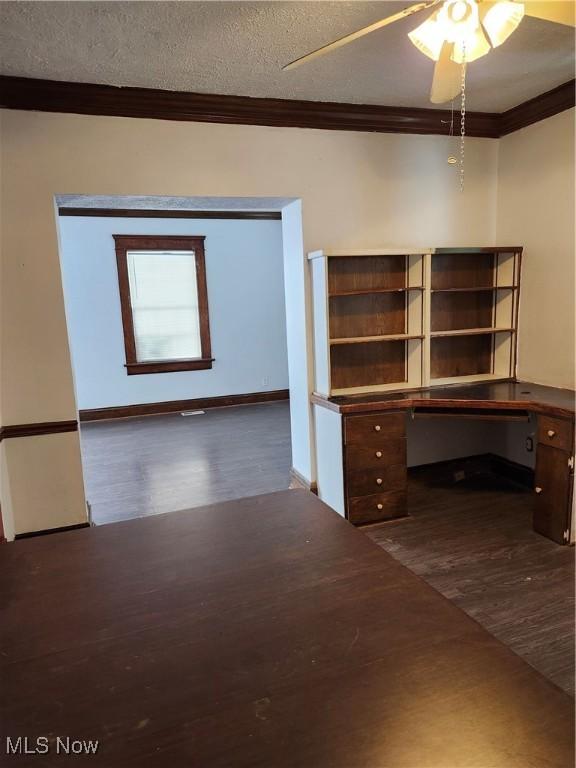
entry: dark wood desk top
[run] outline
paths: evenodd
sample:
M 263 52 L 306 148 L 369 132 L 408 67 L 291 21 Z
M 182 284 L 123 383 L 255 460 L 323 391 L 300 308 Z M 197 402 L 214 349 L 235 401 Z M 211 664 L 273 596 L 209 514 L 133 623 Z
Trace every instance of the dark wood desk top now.
M 100 750 L 81 764 L 119 768 L 433 768 L 573 768 L 573 701 L 472 620 L 306 491 L 287 491 L 198 509 L 22 541 L 1 548 L 1 749 L 6 735 L 57 736 L 100 740 Z M 64 765 L 65 759 L 52 754 L 3 758 L 2 765 Z
M 450 386 L 400 392 L 378 393 L 366 395 L 342 396 L 328 398 L 317 394 L 312 395 L 312 402 L 340 413 L 366 413 L 388 409 L 409 408 L 421 406 L 443 408 L 468 408 L 522 410 L 562 417 L 574 417 L 576 391 L 551 387 L 525 382 L 496 382 L 472 384 L 463 386 Z

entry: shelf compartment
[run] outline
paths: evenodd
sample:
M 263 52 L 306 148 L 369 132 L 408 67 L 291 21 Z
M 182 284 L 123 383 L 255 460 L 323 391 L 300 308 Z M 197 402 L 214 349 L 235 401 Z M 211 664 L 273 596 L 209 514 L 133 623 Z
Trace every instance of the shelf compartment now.
M 392 288 L 406 288 L 407 257 L 403 255 L 382 255 L 380 256 L 357 256 L 353 258 L 328 258 L 328 294 L 330 295 L 342 292 Z
M 493 340 L 492 334 L 486 333 L 475 335 L 463 335 L 457 332 L 451 334 L 432 337 L 430 345 L 430 371 L 431 379 L 443 379 L 459 377 L 492 374 L 492 362 Z
M 488 327 L 484 328 L 469 328 L 453 330 L 431 332 L 431 338 L 453 337 L 496 334 L 501 333 L 514 333 L 516 329 L 509 327 Z
M 369 336 L 377 336 L 406 333 L 406 294 L 404 290 L 399 292 L 373 293 L 356 295 L 336 296 L 329 298 L 329 332 L 330 338 L 343 338 Z
M 450 331 L 471 328 L 488 328 L 494 326 L 494 293 L 484 291 L 474 292 L 464 291 L 456 292 L 436 292 L 431 295 L 431 332 Z
M 437 253 L 432 255 L 431 280 L 431 290 L 439 289 L 470 288 L 478 286 L 493 286 L 495 282 L 495 253 L 463 252 L 459 253 Z
M 332 346 L 365 343 L 383 342 L 402 341 L 420 339 L 424 339 L 423 335 L 409 334 L 390 334 L 386 335 L 367 336 L 353 337 L 346 337 L 331 339 L 329 344 Z
M 406 340 L 392 340 L 367 343 L 344 344 L 331 347 L 330 353 L 331 361 L 331 382 L 332 390 L 368 387 L 397 383 L 400 387 L 406 380 Z

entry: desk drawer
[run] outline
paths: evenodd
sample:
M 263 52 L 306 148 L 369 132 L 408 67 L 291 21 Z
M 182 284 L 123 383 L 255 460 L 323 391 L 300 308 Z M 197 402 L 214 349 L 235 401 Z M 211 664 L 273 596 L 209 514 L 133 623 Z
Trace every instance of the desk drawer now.
M 405 463 L 400 465 L 385 466 L 369 469 L 352 471 L 347 474 L 347 493 L 348 497 L 358 497 L 377 493 L 402 490 L 405 490 L 407 485 L 407 471 Z
M 374 445 L 388 439 L 401 438 L 406 437 L 406 411 L 361 416 L 350 416 L 345 419 L 345 444 L 350 445 Z
M 361 447 L 356 445 L 346 446 L 346 469 L 347 473 L 356 470 L 366 470 L 371 468 L 388 467 L 400 464 L 406 464 L 406 438 L 399 438 L 388 440 L 380 440 L 375 442 L 369 447 Z
M 565 451 L 572 452 L 573 446 L 573 422 L 570 420 L 561 419 L 545 416 L 538 416 L 538 442 L 544 445 L 548 445 Z
M 355 524 L 371 523 L 393 519 L 406 516 L 407 504 L 407 495 L 405 491 L 390 491 L 392 492 L 371 495 L 348 499 L 348 517 L 349 521 Z

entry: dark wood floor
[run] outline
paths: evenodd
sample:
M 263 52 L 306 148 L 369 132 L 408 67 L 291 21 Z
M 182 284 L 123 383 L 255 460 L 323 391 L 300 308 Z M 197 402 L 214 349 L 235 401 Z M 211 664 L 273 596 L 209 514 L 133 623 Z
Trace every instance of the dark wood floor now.
M 531 531 L 531 495 L 512 485 L 481 480 L 455 486 L 442 486 L 428 471 L 410 478 L 410 518 L 362 529 L 365 533 L 565 690 L 574 691 L 574 548 L 561 547 Z M 287 488 L 289 483 L 290 435 L 288 403 L 277 403 L 208 410 L 203 417 L 174 415 L 84 424 L 81 431 L 86 484 L 96 524 L 193 507 Z
M 531 531 L 531 493 L 506 481 L 487 477 L 474 479 L 455 485 L 438 482 L 437 474 L 426 470 L 411 473 L 409 488 L 410 517 L 396 522 L 362 528 L 378 544 L 458 606 L 552 681 L 569 693 L 574 694 L 574 548 L 560 546 Z
M 205 415 L 185 416 L 178 414 L 81 424 L 81 440 L 87 498 L 90 503 L 94 522 L 99 524 L 185 509 L 289 488 L 291 460 L 289 410 L 288 401 L 268 403 L 206 410 Z
M 0 549 L 0 681 L 0 765 L 20 767 L 83 765 L 101 768 L 573 768 L 574 701 L 447 600 L 306 491 L 292 490 L 185 511 L 24 540 Z M 8 754 L 8 739 L 28 738 L 32 749 L 38 736 L 45 736 L 48 754 Z M 99 743 L 93 754 L 58 754 L 58 740 Z

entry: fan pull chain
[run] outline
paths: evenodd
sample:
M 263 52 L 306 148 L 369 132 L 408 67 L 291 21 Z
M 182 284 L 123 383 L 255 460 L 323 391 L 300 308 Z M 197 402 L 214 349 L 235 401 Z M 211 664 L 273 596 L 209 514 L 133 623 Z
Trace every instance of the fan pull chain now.
M 466 106 L 466 94 L 465 90 L 466 84 L 466 53 L 465 44 L 462 44 L 462 51 L 461 84 L 461 119 L 460 123 L 461 127 L 460 134 L 460 191 L 464 192 L 464 170 L 465 148 L 465 128 Z

